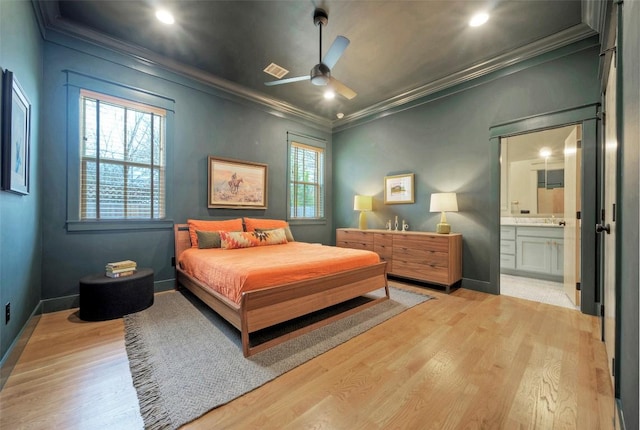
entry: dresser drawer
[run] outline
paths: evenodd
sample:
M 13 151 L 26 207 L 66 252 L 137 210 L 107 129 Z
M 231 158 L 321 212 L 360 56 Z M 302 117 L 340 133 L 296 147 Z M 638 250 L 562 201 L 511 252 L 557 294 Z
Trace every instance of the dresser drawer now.
M 446 285 L 450 284 L 449 279 L 449 270 L 445 267 L 432 266 L 416 263 L 404 261 L 399 262 L 394 259 L 393 270 L 392 274 L 394 275 L 417 279 L 434 283 Z
M 401 247 L 394 247 L 393 253 L 393 257 L 395 260 L 436 266 L 447 268 L 448 267 L 449 255 L 447 252 L 434 251 L 419 249 L 412 249 Z
M 448 252 L 449 248 L 449 239 L 445 237 L 426 235 L 410 235 L 398 234 L 393 240 L 394 251 L 404 248 L 409 249 L 419 249 L 435 251 Z
M 374 251 L 373 244 L 371 243 L 362 242 L 350 241 L 337 241 L 336 246 L 340 247 L 356 249 L 361 249 L 365 250 Z
M 374 236 L 374 251 L 382 257 L 389 258 L 393 255 L 392 254 L 393 236 L 391 234 L 376 233 Z
M 358 249 L 363 249 L 372 251 L 374 250 L 373 243 L 373 234 L 358 230 L 337 230 L 336 235 L 336 246 Z

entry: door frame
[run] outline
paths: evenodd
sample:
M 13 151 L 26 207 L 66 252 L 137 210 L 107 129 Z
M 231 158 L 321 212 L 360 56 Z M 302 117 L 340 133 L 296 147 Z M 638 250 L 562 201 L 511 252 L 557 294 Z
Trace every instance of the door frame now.
M 490 289 L 496 294 L 500 294 L 500 188 L 501 184 L 500 160 L 501 138 L 575 124 L 582 124 L 582 161 L 581 172 L 583 181 L 582 185 L 581 236 L 581 300 L 580 309 L 584 314 L 599 315 L 600 293 L 597 289 L 597 262 L 596 247 L 597 239 L 594 227 L 596 223 L 599 194 L 596 175 L 598 163 L 597 149 L 599 144 L 598 125 L 600 102 L 586 105 L 519 119 L 490 127 L 490 172 L 491 176 L 490 211 L 494 215 L 490 217 Z

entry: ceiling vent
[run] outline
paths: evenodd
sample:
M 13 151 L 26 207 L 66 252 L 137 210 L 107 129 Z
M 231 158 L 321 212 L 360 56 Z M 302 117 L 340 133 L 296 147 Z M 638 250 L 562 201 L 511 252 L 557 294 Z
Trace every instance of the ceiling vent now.
M 269 64 L 264 70 L 264 72 L 278 79 L 280 79 L 290 72 L 289 71 L 278 65 L 274 63 Z

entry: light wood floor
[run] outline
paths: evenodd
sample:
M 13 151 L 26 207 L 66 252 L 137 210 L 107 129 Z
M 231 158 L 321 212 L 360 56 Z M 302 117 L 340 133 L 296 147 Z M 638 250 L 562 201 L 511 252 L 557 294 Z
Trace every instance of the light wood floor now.
M 505 296 L 493 296 L 461 289 L 448 296 L 428 291 L 438 298 L 411 309 L 340 346 L 298 367 L 269 383 L 187 425 L 188 429 L 463 429 L 612 429 L 614 401 L 608 375 L 605 348 L 599 340 L 598 319 L 572 310 Z M 135 390 L 132 385 L 124 344 L 122 320 L 93 323 L 81 322 L 73 310 L 44 315 L 0 395 L 0 429 L 142 429 Z

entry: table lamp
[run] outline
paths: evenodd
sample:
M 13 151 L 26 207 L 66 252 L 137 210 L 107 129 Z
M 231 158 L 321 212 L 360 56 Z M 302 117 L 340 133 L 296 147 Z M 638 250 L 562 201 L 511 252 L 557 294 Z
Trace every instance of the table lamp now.
M 456 193 L 431 193 L 430 212 L 441 212 L 441 216 L 440 223 L 437 224 L 436 232 L 442 234 L 447 234 L 451 232 L 451 227 L 447 222 L 445 212 L 458 212 L 458 207 L 457 202 Z
M 372 196 L 356 195 L 354 199 L 354 210 L 360 210 L 359 223 L 359 229 L 363 230 L 367 230 L 366 211 L 372 211 Z

